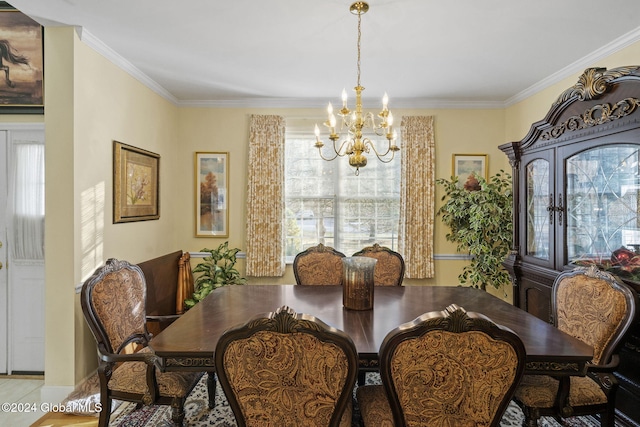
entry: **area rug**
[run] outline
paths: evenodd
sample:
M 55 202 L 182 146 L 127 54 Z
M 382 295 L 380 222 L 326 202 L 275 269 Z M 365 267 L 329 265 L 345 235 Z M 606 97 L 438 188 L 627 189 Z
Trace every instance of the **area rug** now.
M 219 384 L 216 391 L 216 403 L 215 408 L 209 410 L 207 406 L 208 395 L 205 376 L 200 381 L 187 400 L 185 407 L 186 414 L 184 423 L 185 427 L 235 427 L 236 423 L 232 412 Z M 122 402 L 113 413 L 111 418 L 110 427 L 171 427 L 171 409 L 166 406 L 150 406 L 135 410 L 135 404 Z M 523 416 L 522 411 L 512 402 L 501 420 L 501 427 L 517 427 L 522 426 Z M 573 427 L 599 427 L 600 423 L 590 417 L 575 417 L 566 420 L 566 426 Z M 554 419 L 544 417 L 538 424 L 542 427 L 562 427 Z M 366 383 L 371 384 L 379 383 L 379 376 L 374 374 L 368 374 Z M 361 427 L 357 406 L 355 406 L 353 427 Z

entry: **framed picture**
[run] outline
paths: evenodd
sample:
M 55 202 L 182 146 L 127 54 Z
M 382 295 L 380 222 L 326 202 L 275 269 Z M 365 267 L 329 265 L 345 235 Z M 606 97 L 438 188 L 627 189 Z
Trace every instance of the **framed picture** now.
M 38 23 L 5 2 L 0 2 L 0 113 L 9 114 L 43 114 L 44 110 L 43 93 L 43 68 L 44 64 L 43 51 L 43 27 Z
M 228 223 L 229 219 L 228 198 L 228 176 L 229 152 L 195 152 L 195 159 L 195 233 L 196 237 L 228 237 Z
M 484 154 L 453 154 L 453 175 L 458 177 L 460 183 L 464 183 L 471 174 L 473 174 L 488 179 L 488 155 Z
M 115 141 L 114 142 L 114 154 L 113 163 L 114 167 L 113 190 L 113 223 L 119 223 L 159 219 L 159 164 L 160 158 L 158 154 Z

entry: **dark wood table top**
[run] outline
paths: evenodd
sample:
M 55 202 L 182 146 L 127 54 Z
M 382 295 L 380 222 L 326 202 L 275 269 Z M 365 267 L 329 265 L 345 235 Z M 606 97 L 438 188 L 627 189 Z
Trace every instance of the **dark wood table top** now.
M 345 332 L 353 339 L 362 362 L 377 361 L 377 353 L 384 338 L 389 331 L 403 323 L 411 321 L 426 312 L 442 310 L 454 303 L 469 311 L 479 312 L 487 316 L 493 321 L 509 328 L 518 334 L 524 343 L 527 354 L 527 372 L 532 373 L 584 373 L 586 362 L 592 358 L 593 349 L 589 346 L 528 313 L 484 291 L 466 287 L 416 286 L 386 287 L 376 287 L 374 293 L 374 308 L 365 312 L 343 309 L 341 286 L 261 285 L 224 286 L 214 291 L 152 340 L 151 347 L 159 358 L 159 366 L 164 369 L 191 369 L 212 367 L 212 356 L 218 339 L 226 329 L 245 322 L 255 314 L 273 311 L 285 304 L 297 312 L 310 314 L 330 325 Z

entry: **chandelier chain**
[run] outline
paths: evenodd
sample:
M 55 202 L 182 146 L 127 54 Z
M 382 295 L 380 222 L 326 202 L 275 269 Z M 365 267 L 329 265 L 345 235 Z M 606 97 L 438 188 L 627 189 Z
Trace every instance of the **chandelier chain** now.
M 360 86 L 361 66 L 361 20 L 362 12 L 358 12 L 358 26 L 357 49 L 357 84 L 358 88 Z

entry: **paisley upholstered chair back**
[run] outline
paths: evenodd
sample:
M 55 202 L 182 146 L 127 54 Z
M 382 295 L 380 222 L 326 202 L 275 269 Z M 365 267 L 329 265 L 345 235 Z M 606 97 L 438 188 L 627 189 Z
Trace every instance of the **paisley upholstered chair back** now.
M 122 353 L 129 343 L 147 335 L 145 314 L 146 287 L 142 270 L 137 266 L 124 261 L 109 259 L 104 267 L 98 270 L 82 290 L 88 294 L 83 300 L 92 307 L 86 312 L 92 316 L 90 324 L 99 346 L 105 346 L 105 353 Z
M 400 286 L 404 278 L 405 266 L 404 259 L 399 253 L 375 243 L 373 246 L 366 247 L 359 251 L 353 254 L 353 256 L 364 256 L 374 258 L 378 260 L 375 267 L 374 274 L 374 283 L 378 286 Z
M 342 285 L 343 277 L 343 267 L 342 260 L 345 256 L 344 254 L 320 243 L 317 245 L 297 254 L 294 260 L 293 266 L 295 279 L 298 285 Z
M 199 372 L 162 372 L 155 366 L 156 357 L 148 346 L 150 338 L 146 326 L 146 285 L 144 275 L 140 267 L 124 261 L 109 259 L 104 266 L 97 269 L 94 273 L 83 285 L 81 295 L 81 303 L 84 316 L 96 340 L 100 355 L 97 371 L 100 383 L 100 403 L 105 410 L 100 411 L 98 423 L 98 427 L 108 427 L 111 414 L 112 400 L 116 399 L 148 405 L 171 405 L 171 419 L 174 425 L 182 425 L 185 416 L 184 405 L 186 398 L 196 385 L 203 373 Z M 209 389 L 209 408 L 213 406 L 215 385 Z
M 275 312 L 256 316 L 245 324 L 227 331 L 219 340 L 215 352 L 215 362 L 219 380 L 232 408 L 239 426 L 265 425 L 276 426 L 351 426 L 351 398 L 357 371 L 357 352 L 351 339 L 342 332 L 330 327 L 314 317 L 296 313 L 288 307 L 283 307 Z
M 634 292 L 625 284 L 610 274 L 599 270 L 594 266 L 587 268 L 582 267 L 560 274 L 554 282 L 553 291 L 553 311 L 555 315 L 554 320 L 558 328 L 588 344 L 594 348 L 593 364 L 599 365 L 608 363 L 635 315 L 635 309 Z
M 525 358 L 524 344 L 516 334 L 491 322 L 487 317 L 477 313 L 467 313 L 463 308 L 453 305 L 441 312 L 428 313 L 390 332 L 384 340 L 380 350 L 381 374 L 396 425 L 440 427 L 473 425 L 497 426 L 508 404 L 523 373 Z

